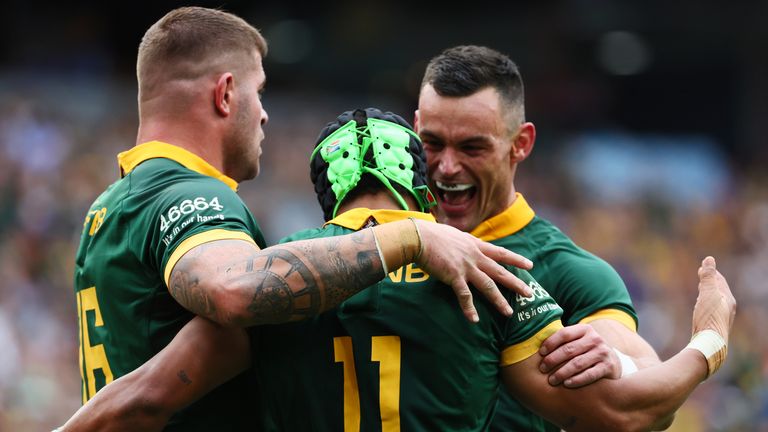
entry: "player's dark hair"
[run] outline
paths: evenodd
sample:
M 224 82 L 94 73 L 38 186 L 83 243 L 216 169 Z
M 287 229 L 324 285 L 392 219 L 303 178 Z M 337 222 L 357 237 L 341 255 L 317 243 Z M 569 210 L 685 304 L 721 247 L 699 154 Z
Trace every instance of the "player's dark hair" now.
M 487 87 L 494 87 L 507 104 L 522 111 L 524 104 L 524 91 L 522 79 L 517 66 L 509 57 L 495 50 L 484 46 L 464 45 L 450 48 L 445 50 L 437 56 L 431 59 L 426 69 L 421 86 L 430 84 L 440 96 L 461 97 L 469 96 Z
M 315 143 L 315 148 L 328 137 L 353 119 L 359 127 L 364 127 L 368 118 L 384 120 L 412 130 L 412 126 L 398 115 L 390 112 L 383 112 L 376 108 L 366 108 L 347 111 L 338 116 L 336 120 L 326 125 L 319 135 Z M 310 177 L 326 221 L 332 219 L 334 210 L 337 204 L 337 199 L 328 176 L 328 170 L 329 164 L 323 158 L 319 150 L 310 161 Z M 413 164 L 411 168 L 414 173 L 412 183 L 413 188 L 427 185 L 426 156 L 421 142 L 415 135 L 410 138 L 407 152 L 412 156 Z M 357 184 L 343 199 L 345 201 L 365 194 L 378 192 L 387 189 L 385 185 L 373 175 L 364 173 Z M 402 196 L 410 196 L 412 192 L 392 181 L 392 187 Z M 368 162 L 373 162 L 373 148 L 371 146 L 363 157 Z

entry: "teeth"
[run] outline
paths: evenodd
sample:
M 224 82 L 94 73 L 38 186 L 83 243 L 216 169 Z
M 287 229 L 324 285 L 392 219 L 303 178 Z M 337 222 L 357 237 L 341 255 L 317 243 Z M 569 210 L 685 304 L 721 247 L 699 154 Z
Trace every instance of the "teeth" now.
M 475 185 L 469 184 L 448 184 L 436 181 L 436 185 L 440 190 L 455 192 L 468 190 Z

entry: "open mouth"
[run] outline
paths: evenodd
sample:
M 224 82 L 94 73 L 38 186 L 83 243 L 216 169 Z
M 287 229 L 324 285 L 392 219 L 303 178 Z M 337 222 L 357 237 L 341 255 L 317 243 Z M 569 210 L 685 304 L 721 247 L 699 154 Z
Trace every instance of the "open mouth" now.
M 464 208 L 474 197 L 476 193 L 476 187 L 472 184 L 446 183 L 435 181 L 438 197 L 446 210 L 459 210 Z

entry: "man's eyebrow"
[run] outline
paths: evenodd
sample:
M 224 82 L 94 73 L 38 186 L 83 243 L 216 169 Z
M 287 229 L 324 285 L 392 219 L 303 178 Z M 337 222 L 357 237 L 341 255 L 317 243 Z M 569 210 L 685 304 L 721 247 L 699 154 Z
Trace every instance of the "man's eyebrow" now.
M 440 140 L 441 138 L 440 136 L 435 133 L 431 132 L 432 131 L 422 129 L 422 130 L 419 131 L 419 135 L 421 135 L 436 139 Z
M 489 140 L 486 136 L 480 135 L 476 136 L 473 136 L 463 139 L 458 143 L 459 145 L 470 144 L 484 144 L 489 142 Z
M 487 136 L 481 135 L 477 135 L 475 136 L 471 136 L 463 139 L 457 143 L 459 145 L 468 144 L 487 143 L 489 140 Z M 437 134 L 428 130 L 424 130 L 422 129 L 419 133 L 419 135 L 432 139 L 443 141 L 443 138 Z

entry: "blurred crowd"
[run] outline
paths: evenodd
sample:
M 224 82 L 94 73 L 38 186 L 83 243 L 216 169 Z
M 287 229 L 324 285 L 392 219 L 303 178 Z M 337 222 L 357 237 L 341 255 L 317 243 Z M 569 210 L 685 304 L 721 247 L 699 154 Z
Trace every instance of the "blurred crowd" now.
M 761 334 L 768 326 L 768 290 L 763 288 L 768 277 L 768 180 L 765 172 L 736 169 L 726 155 L 703 139 L 687 137 L 652 137 L 579 131 L 572 133 L 546 133 L 518 173 L 518 186 L 536 211 L 556 223 L 579 244 L 610 262 L 625 280 L 640 314 L 640 332 L 665 359 L 682 349 L 690 337 L 690 317 L 696 298 L 698 265 L 705 255 L 715 256 L 740 305 L 725 367 L 713 378 L 699 387 L 680 411 L 672 431 L 768 431 L 768 339 Z M 77 104 L 48 91 L 48 97 L 0 98 L 0 431 L 45 430 L 61 424 L 80 405 L 77 320 L 72 284 L 74 257 L 86 210 L 101 191 L 118 177 L 116 154 L 133 146 L 137 124 L 133 89 L 109 88 L 109 104 Z M 292 231 L 320 224 L 321 214 L 309 181 L 308 157 L 318 132 L 342 110 L 357 107 L 357 101 L 270 93 L 264 102 L 270 114 L 259 179 L 241 185 L 241 194 L 272 243 Z M 636 144 L 657 147 L 654 158 L 635 154 Z M 413 107 L 381 106 L 410 118 Z M 598 151 L 607 142 L 612 152 Z M 664 169 L 662 161 L 673 161 Z

